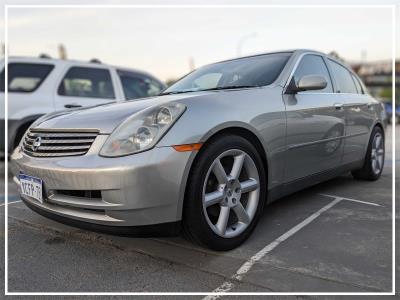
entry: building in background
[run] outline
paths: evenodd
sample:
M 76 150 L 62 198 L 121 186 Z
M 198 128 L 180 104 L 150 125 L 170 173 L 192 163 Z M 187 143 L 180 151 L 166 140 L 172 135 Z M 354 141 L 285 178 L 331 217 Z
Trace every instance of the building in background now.
M 392 60 L 386 60 L 384 61 L 371 62 L 361 63 L 356 63 L 350 64 L 355 72 L 360 76 L 367 87 L 370 93 L 375 97 L 379 99 L 384 102 L 390 102 L 393 100 L 392 89 Z M 397 60 L 395 64 L 395 81 L 396 91 L 400 91 L 400 60 Z M 395 101 L 397 105 L 400 105 L 400 92 L 397 92 Z

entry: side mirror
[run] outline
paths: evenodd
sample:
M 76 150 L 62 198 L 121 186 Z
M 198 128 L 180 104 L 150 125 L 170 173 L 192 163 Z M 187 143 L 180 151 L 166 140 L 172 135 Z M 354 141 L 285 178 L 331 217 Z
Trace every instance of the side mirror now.
M 303 91 L 312 90 L 320 90 L 326 88 L 327 84 L 328 84 L 326 79 L 324 76 L 318 75 L 306 75 L 302 77 L 301 77 L 297 84 L 294 82 L 294 78 L 292 78 L 292 82 L 291 82 L 289 91 L 292 93 L 295 93 Z

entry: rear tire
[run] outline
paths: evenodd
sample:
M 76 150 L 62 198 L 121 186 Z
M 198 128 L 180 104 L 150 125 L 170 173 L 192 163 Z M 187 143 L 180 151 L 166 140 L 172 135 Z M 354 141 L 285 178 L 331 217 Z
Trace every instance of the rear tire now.
M 372 131 L 366 155 L 362 169 L 352 171 L 353 177 L 357 179 L 364 180 L 374 181 L 378 179 L 381 175 L 383 168 L 384 164 L 385 152 L 385 144 L 384 133 L 380 126 L 376 126 Z
M 249 237 L 260 217 L 265 203 L 266 181 L 265 171 L 262 160 L 255 147 L 243 137 L 235 135 L 224 135 L 205 144 L 200 151 L 192 167 L 189 178 L 185 198 L 183 216 L 183 229 L 185 236 L 196 243 L 218 251 L 230 250 L 240 245 Z

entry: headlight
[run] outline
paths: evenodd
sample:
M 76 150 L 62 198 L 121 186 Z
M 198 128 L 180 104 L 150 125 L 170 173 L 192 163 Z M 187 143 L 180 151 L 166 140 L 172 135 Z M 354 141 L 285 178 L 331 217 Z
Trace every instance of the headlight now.
M 130 117 L 117 127 L 106 141 L 101 150 L 99 155 L 110 157 L 122 156 L 147 150 L 155 146 L 162 137 L 182 114 L 186 108 L 183 104 L 177 103 L 170 103 L 160 106 L 152 107 Z

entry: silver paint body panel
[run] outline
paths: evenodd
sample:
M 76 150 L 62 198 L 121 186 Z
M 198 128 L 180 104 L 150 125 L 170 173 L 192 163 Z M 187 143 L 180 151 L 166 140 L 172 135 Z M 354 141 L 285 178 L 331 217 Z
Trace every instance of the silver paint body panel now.
M 100 133 L 87 154 L 82 156 L 57 158 L 41 158 L 26 156 L 18 147 L 12 156 L 12 172 L 16 175 L 20 172 L 43 179 L 48 200 L 41 204 L 32 199 L 24 199 L 40 208 L 54 214 L 96 224 L 120 226 L 148 225 L 181 220 L 186 183 L 191 166 L 197 152 L 177 152 L 171 145 L 205 142 L 218 131 L 233 128 L 242 128 L 256 136 L 262 145 L 267 162 L 268 191 L 271 191 L 307 177 L 342 167 L 349 163 L 358 162 L 364 158 L 371 130 L 376 123 L 384 124 L 384 115 L 382 105 L 367 94 L 310 93 L 303 92 L 292 95 L 285 94 L 285 89 L 300 59 L 307 53 L 323 54 L 306 50 L 295 50 L 275 83 L 265 87 L 201 92 L 161 96 L 143 100 L 113 104 L 50 115 L 47 120 L 42 121 L 36 128 L 83 129 L 98 129 Z M 117 158 L 107 158 L 97 155 L 109 135 L 123 120 L 148 107 L 162 104 L 170 101 L 180 102 L 186 105 L 186 111 L 153 149 L 140 153 Z M 58 190 L 101 190 L 102 200 L 91 200 L 51 195 L 51 191 Z

